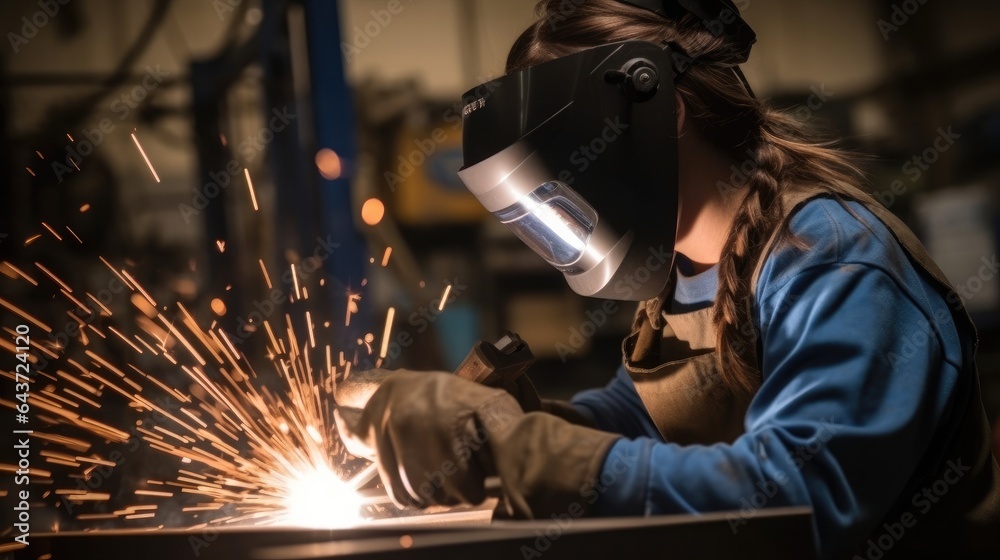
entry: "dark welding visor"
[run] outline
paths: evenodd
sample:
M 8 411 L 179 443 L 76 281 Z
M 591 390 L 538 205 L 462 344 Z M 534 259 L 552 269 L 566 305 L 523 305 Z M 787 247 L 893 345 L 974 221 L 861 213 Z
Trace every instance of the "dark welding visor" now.
M 635 41 L 599 46 L 521 70 L 483 84 L 465 94 L 463 144 L 464 166 L 458 175 L 480 202 L 532 249 L 562 273 L 573 290 L 582 295 L 623 300 L 643 300 L 659 294 L 668 278 L 676 226 L 677 200 L 677 158 L 673 52 L 670 47 Z

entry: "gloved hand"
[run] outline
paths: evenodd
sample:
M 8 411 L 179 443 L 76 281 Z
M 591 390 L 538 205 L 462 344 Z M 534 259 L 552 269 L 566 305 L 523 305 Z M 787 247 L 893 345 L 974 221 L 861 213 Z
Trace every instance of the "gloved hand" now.
M 395 372 L 386 369 L 374 368 L 369 370 L 353 371 L 347 379 L 336 383 L 334 390 L 334 400 L 339 409 L 363 409 L 374 393 L 385 379 Z
M 577 425 L 597 428 L 593 420 L 581 413 L 569 403 L 565 401 L 541 398 L 527 375 L 522 375 L 511 382 L 506 382 L 498 387 L 506 391 L 513 397 L 524 412 L 533 412 L 540 411 L 557 416 Z M 338 383 L 335 392 L 334 400 L 341 408 L 362 409 L 371 396 L 378 388 L 383 380 L 394 371 L 375 368 L 352 373 L 347 381 Z
M 522 412 L 513 398 L 505 392 L 460 379 L 449 373 L 375 370 L 350 379 L 338 386 L 335 398 L 339 406 L 334 414 L 342 440 L 349 453 L 375 461 L 390 498 L 399 506 L 455 505 L 462 502 L 480 503 L 485 499 L 484 478 L 496 474 L 490 455 L 495 438 L 504 432 Z
M 359 398 L 351 402 L 362 407 L 335 411 L 338 429 L 349 452 L 375 460 L 390 497 L 400 506 L 454 505 L 460 503 L 480 503 L 486 498 L 484 483 L 487 476 L 500 476 L 509 513 L 517 517 L 534 518 L 565 511 L 575 501 L 586 511 L 588 505 L 579 492 L 585 483 L 596 479 L 612 443 L 620 436 L 578 426 L 546 413 L 525 413 L 505 390 L 489 388 L 444 372 L 412 372 L 400 370 L 385 376 L 363 405 Z M 344 391 L 361 396 L 365 391 L 349 391 Z

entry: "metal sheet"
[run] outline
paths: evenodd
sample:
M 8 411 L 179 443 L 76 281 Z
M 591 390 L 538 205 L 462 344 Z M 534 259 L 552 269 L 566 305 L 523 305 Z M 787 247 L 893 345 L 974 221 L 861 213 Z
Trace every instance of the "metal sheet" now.
M 772 560 L 806 560 L 815 557 L 810 509 L 802 508 L 760 510 L 751 517 L 736 512 L 712 514 L 610 519 L 572 519 L 568 515 L 539 521 L 495 521 L 487 526 L 481 525 L 483 514 L 470 511 L 427 514 L 407 519 L 374 522 L 363 527 L 340 530 L 308 530 L 259 527 L 197 530 L 119 531 L 33 535 L 31 548 L 14 554 L 18 560 L 37 560 L 42 554 L 51 554 L 51 560 L 62 560 L 83 558 L 165 560 L 196 558 L 200 560 L 310 560 L 355 557 L 375 559 L 469 557 L 482 560 L 534 557 L 544 555 L 545 559 L 608 557 L 617 558 L 669 557 L 675 559 L 758 558 Z M 734 517 L 744 522 L 735 533 L 730 522 Z

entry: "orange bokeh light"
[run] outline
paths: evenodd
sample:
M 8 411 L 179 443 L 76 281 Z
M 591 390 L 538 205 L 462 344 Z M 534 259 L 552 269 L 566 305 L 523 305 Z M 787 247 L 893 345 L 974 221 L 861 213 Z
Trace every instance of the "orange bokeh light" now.
M 339 156 L 331 149 L 327 148 L 323 148 L 316 153 L 315 160 L 316 165 L 320 173 L 325 179 L 332 180 L 339 178 L 342 173 L 342 165 Z
M 378 224 L 384 216 L 385 212 L 384 204 L 378 198 L 371 198 L 364 202 L 361 211 L 361 216 L 364 223 L 373 226 Z
M 219 298 L 214 298 L 211 303 L 211 308 L 214 313 L 219 316 L 224 316 L 227 310 L 225 303 Z

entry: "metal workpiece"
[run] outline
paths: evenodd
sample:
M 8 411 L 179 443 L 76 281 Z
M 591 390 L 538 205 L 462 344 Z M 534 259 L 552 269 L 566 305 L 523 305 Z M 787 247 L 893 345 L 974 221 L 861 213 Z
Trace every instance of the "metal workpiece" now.
M 815 557 L 810 509 L 804 508 L 779 508 L 756 511 L 750 516 L 738 512 L 634 518 L 596 519 L 575 519 L 569 513 L 538 521 L 488 521 L 488 507 L 419 515 L 410 518 L 372 522 L 362 527 L 337 530 L 311 530 L 256 527 L 186 530 L 82 532 L 33 536 L 33 547 L 15 553 L 16 560 L 34 560 L 48 553 L 51 560 L 86 558 L 164 560 L 196 557 L 202 560 L 312 560 L 342 558 L 395 559 L 429 559 L 473 557 L 479 560 L 522 558 L 568 559 L 591 558 L 659 558 L 713 560 L 724 558 L 783 560 L 808 560 Z M 734 533 L 733 518 L 740 521 Z

